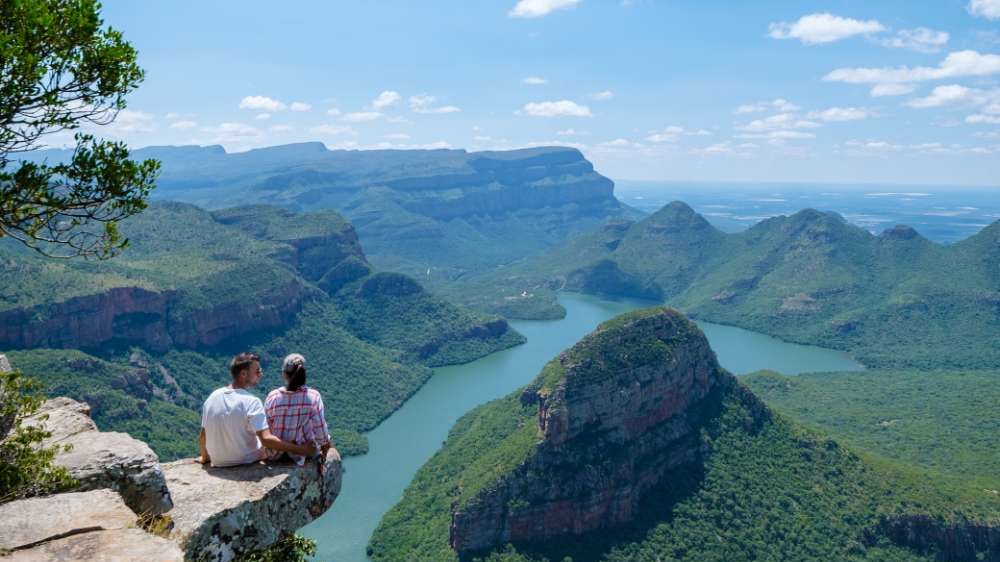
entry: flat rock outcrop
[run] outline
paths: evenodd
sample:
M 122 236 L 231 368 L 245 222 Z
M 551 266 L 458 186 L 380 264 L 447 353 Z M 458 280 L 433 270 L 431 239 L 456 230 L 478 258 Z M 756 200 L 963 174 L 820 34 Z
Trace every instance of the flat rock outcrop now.
M 24 423 L 42 425 L 52 434 L 44 445 L 57 445 L 70 447 L 57 453 L 55 463 L 66 468 L 78 482 L 81 491 L 109 488 L 120 493 L 126 505 L 139 514 L 157 515 L 168 511 L 173 505 L 157 456 L 148 445 L 124 433 L 98 431 L 89 415 L 89 405 L 64 397 L 48 400 L 37 413 Z
M 183 551 L 174 543 L 136 528 L 137 515 L 125 505 L 118 494 L 110 490 L 104 489 L 84 492 L 67 493 L 41 498 L 31 498 L 0 505 L 0 551 L 11 551 L 6 560 L 22 562 L 31 561 L 81 560 L 166 562 L 183 560 Z
M 505 543 L 532 544 L 618 526 L 631 521 L 638 513 L 640 500 L 654 486 L 669 485 L 671 470 L 700 461 L 704 453 L 698 433 L 713 413 L 713 397 L 738 386 L 733 377 L 721 369 L 703 333 L 680 313 L 663 308 L 628 314 L 606 323 L 547 365 L 539 378 L 522 393 L 522 403 L 538 405 L 538 428 L 540 439 L 524 462 L 463 504 L 453 507 L 450 544 L 462 556 L 483 552 Z M 766 410 L 761 403 L 759 414 L 766 417 Z
M 341 484 L 341 459 L 335 449 L 331 449 L 326 461 L 326 469 L 321 476 L 313 460 L 300 467 L 287 463 L 256 464 L 227 468 L 209 468 L 189 459 L 166 464 L 163 468 L 176 506 L 168 514 L 174 525 L 171 536 L 181 544 L 190 558 L 207 561 L 226 562 L 238 555 L 265 548 L 283 536 L 295 531 L 325 512 L 339 495 Z

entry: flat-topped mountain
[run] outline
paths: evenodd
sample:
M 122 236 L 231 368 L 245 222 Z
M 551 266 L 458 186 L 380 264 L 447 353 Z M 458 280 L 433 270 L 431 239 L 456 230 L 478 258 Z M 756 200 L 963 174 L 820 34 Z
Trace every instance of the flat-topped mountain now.
M 547 364 L 532 384 L 509 396 L 477 408 L 459 420 L 442 449 L 418 473 L 397 506 L 387 514 L 369 544 L 370 555 L 375 562 L 402 560 L 439 562 L 480 559 L 495 562 L 671 560 L 924 561 L 994 560 L 998 554 L 997 499 L 985 499 L 968 514 L 953 511 L 954 499 L 919 475 L 910 475 L 888 465 L 862 459 L 824 436 L 803 429 L 774 413 L 720 366 L 703 333 L 681 314 L 668 309 L 656 308 L 626 314 L 605 323 Z
M 376 271 L 368 262 L 352 225 L 332 210 L 301 214 L 273 206 L 247 206 L 210 212 L 186 203 L 160 202 L 121 225 L 130 245 L 121 256 L 102 262 L 48 260 L 10 241 L 0 241 L 0 347 L 28 374 L 41 379 L 50 394 L 63 394 L 88 402 L 100 428 L 127 431 L 151 444 L 164 459 L 196 453 L 199 405 L 213 388 L 228 383 L 227 358 L 249 348 L 262 356 L 265 366 L 264 392 L 282 384 L 276 367 L 286 353 L 301 352 L 310 359 L 310 383 L 324 392 L 330 422 L 342 452 L 357 452 L 361 443 L 357 432 L 369 429 L 393 411 L 431 375 L 430 366 L 464 362 L 524 341 L 502 318 L 469 312 L 430 294 L 415 280 L 402 274 Z
M 548 297 L 551 288 L 652 299 L 669 304 L 701 319 L 744 327 L 794 341 L 848 350 L 870 366 L 946 367 L 980 368 L 994 366 L 1000 359 L 1000 222 L 968 239 L 948 247 L 931 242 L 909 227 L 900 225 L 876 236 L 835 214 L 807 209 L 794 214 L 767 219 L 740 233 L 722 233 L 682 202 L 673 202 L 644 220 L 613 222 L 536 257 L 469 282 L 468 303 L 518 317 L 519 294 L 525 297 L 520 309 L 529 309 Z
M 153 197 L 184 201 L 213 210 L 238 204 L 269 204 L 300 211 L 337 210 L 353 223 L 369 258 L 379 268 L 417 275 L 430 287 L 442 288 L 463 275 L 490 269 L 542 251 L 597 226 L 611 217 L 639 215 L 613 197 L 613 182 L 597 172 L 576 148 L 548 147 L 496 152 L 469 152 L 462 150 L 327 150 L 322 143 L 302 143 L 227 154 L 221 147 L 151 147 L 133 151 L 133 157 L 161 159 L 163 170 Z M 66 151 L 42 151 L 28 156 L 33 159 L 66 159 Z

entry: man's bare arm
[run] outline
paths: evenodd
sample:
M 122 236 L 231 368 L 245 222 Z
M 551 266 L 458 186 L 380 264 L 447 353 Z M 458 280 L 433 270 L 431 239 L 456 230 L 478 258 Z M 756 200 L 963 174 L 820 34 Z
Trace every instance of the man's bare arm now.
M 311 444 L 307 444 L 299 445 L 283 441 L 271 433 L 269 429 L 264 429 L 256 433 L 263 446 L 269 449 L 305 456 L 312 455 L 315 451 L 315 447 Z
M 204 428 L 201 429 L 199 437 L 200 457 L 197 461 L 203 464 L 207 464 L 210 462 L 210 458 L 209 454 L 207 450 L 206 439 L 206 432 Z

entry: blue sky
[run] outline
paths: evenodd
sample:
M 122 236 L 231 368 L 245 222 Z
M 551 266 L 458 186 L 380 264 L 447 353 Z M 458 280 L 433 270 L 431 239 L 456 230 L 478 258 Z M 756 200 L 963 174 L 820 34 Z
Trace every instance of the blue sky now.
M 332 148 L 407 148 L 446 147 L 479 150 L 555 144 L 578 146 L 604 174 L 620 179 L 856 182 L 1000 186 L 1000 0 L 773 1 L 651 0 L 302 1 L 279 4 L 254 0 L 208 2 L 105 0 L 104 17 L 138 48 L 147 78 L 116 123 L 101 130 L 105 136 L 125 138 L 134 147 L 156 144 L 221 144 L 231 151 L 308 140 L 320 140 Z

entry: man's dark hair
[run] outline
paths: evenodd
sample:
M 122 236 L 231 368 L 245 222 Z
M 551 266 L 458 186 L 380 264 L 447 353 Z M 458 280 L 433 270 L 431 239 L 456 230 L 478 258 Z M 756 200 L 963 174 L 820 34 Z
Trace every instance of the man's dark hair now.
M 259 362 L 259 356 L 255 354 L 247 352 L 243 352 L 232 358 L 230 365 L 231 378 L 236 379 L 241 372 L 247 369 L 249 369 L 253 362 Z

